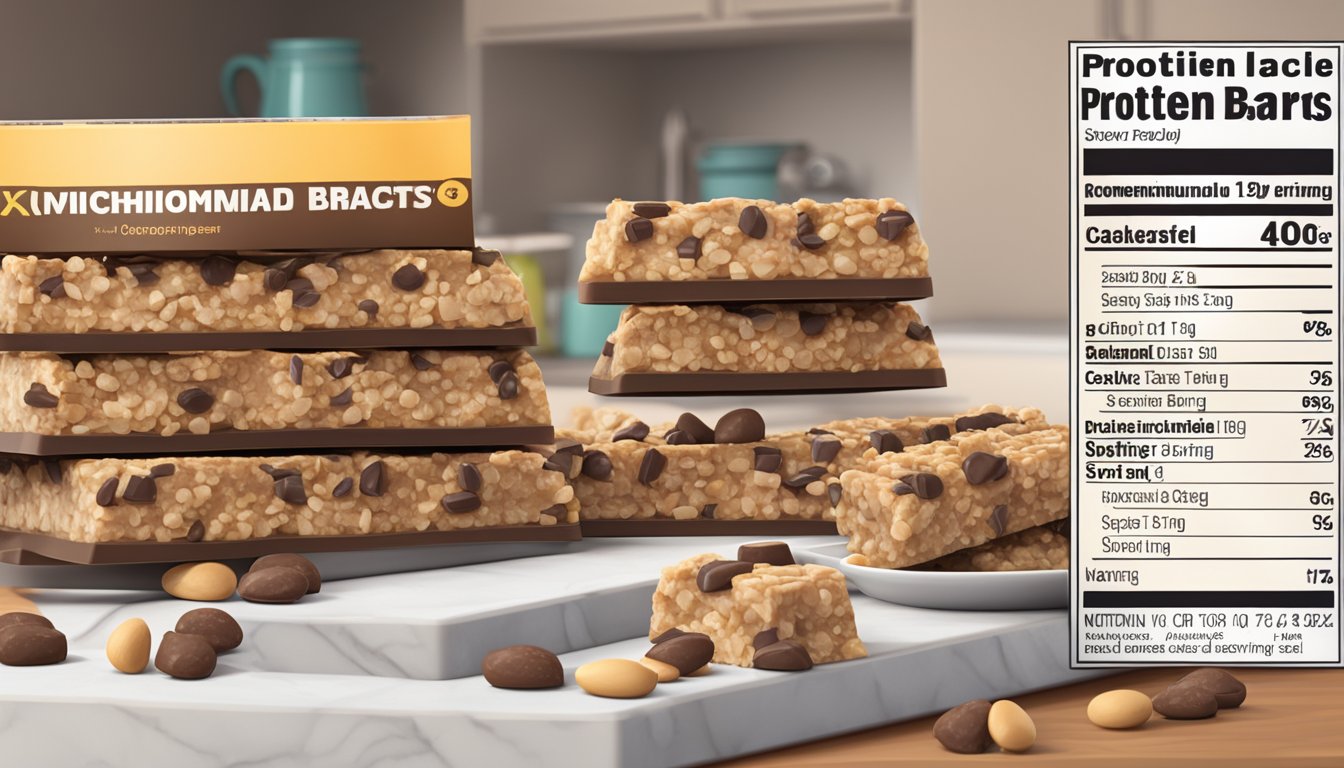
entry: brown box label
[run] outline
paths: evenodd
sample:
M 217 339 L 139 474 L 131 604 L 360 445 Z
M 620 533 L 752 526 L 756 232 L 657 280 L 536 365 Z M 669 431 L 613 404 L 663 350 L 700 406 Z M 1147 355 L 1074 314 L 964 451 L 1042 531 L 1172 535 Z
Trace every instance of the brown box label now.
M 227 250 L 467 247 L 473 246 L 469 119 L 456 117 L 367 120 L 268 120 L 200 122 L 0 124 L 0 252 L 38 253 L 74 252 L 211 251 Z

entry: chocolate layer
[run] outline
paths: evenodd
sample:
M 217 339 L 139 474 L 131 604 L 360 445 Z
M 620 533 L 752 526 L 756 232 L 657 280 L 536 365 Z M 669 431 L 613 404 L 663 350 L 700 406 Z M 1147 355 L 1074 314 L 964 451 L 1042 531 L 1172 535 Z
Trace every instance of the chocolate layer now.
M 186 351 L 267 349 L 289 351 L 347 349 L 446 349 L 501 348 L 531 346 L 537 343 L 536 328 L 531 326 L 488 328 L 388 328 L 320 329 L 285 332 L 272 332 L 122 333 L 98 331 L 79 333 L 38 333 L 0 334 L 0 352 L 42 351 L 63 354 L 147 354 Z
M 578 282 L 578 294 L 581 304 L 680 304 L 805 301 L 810 302 L 845 301 L 913 300 L 931 297 L 933 293 L 932 279 L 928 277 L 905 278 L 837 278 L 815 279 L 636 281 Z
M 698 519 L 686 520 L 652 519 L 634 519 L 630 520 L 585 520 L 580 523 L 584 537 L 667 536 L 782 536 L 805 535 L 837 535 L 835 521 L 817 520 L 724 520 Z
M 589 377 L 589 391 L 599 395 L 620 396 L 655 395 L 702 395 L 738 392 L 784 394 L 837 393 L 945 387 L 946 381 L 945 370 L 935 369 L 880 371 L 834 372 L 743 373 L 715 371 L 690 373 L 627 373 L 608 379 Z

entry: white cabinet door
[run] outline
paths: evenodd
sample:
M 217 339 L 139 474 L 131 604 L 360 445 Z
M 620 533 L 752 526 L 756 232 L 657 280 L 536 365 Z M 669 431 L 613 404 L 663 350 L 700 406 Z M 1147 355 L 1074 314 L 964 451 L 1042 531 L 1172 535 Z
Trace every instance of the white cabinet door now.
M 1152 40 L 1338 40 L 1344 37 L 1344 3 L 1337 0 L 1276 0 L 1270 3 L 1263 0 L 1162 0 L 1158 2 L 1142 2 L 1143 35 Z
M 809 17 L 826 18 L 839 15 L 846 16 L 856 15 L 873 16 L 897 16 L 908 13 L 909 0 L 726 0 L 725 17 L 742 17 L 761 20 L 798 19 Z
M 468 32 L 477 41 L 516 37 L 541 37 L 551 34 L 610 31 L 633 27 L 646 28 L 669 22 L 683 23 L 709 20 L 715 17 L 715 0 L 549 0 L 543 3 L 532 0 L 468 0 L 467 13 Z

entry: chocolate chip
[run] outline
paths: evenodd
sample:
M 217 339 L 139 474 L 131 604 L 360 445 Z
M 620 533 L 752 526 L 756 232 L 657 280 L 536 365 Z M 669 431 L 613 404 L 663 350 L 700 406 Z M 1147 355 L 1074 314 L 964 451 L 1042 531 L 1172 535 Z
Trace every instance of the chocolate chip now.
M 1018 423 L 1013 419 L 1003 414 L 988 412 L 974 416 L 966 416 L 958 418 L 955 423 L 955 428 L 957 432 L 976 430 L 984 430 L 1011 423 Z
M 581 443 L 576 440 L 568 438 L 557 438 L 554 444 L 554 451 L 557 453 L 565 453 L 580 457 L 583 453 L 583 447 Z
M 951 431 L 948 425 L 942 424 L 927 426 L 923 431 L 923 439 L 924 443 L 931 443 L 949 440 L 951 436 Z
M 604 343 L 600 356 L 609 358 L 613 356 L 615 348 L 615 344 L 609 340 Z
M 274 492 L 276 497 L 289 504 L 298 505 L 305 505 L 308 499 L 301 475 L 289 475 L 276 480 L 274 484 Z
M 752 641 L 753 649 L 759 649 L 773 644 L 779 642 L 779 637 L 777 628 L 769 628 L 759 632 L 754 636 Z
M 510 400 L 516 398 L 520 389 L 520 382 L 516 372 L 510 370 L 503 374 L 497 384 L 498 394 L 501 400 Z
M 54 628 L 32 623 L 6 625 L 0 629 L 0 663 L 9 666 L 36 666 L 60 663 L 66 659 L 68 647 L 65 635 Z
M 773 473 L 778 471 L 782 463 L 782 454 L 780 449 L 766 446 L 762 446 L 754 448 L 754 456 L 755 460 L 754 467 L 755 471 L 768 472 Z
M 200 388 L 190 388 L 180 393 L 177 398 L 178 405 L 186 412 L 192 414 L 200 414 L 210 410 L 215 401 L 212 395 Z
M 969 484 L 978 485 L 998 480 L 1005 476 L 1008 472 L 1008 462 L 1006 457 L 991 454 L 984 452 L 976 451 L 967 456 L 962 463 L 963 472 Z
M 928 500 L 939 497 L 944 489 L 942 481 L 937 475 L 929 473 L 916 473 L 901 478 L 901 483 L 908 487 L 917 497 Z
M 640 421 L 636 421 L 614 432 L 612 436 L 612 442 L 616 442 L 624 440 L 631 440 L 642 441 L 648 436 L 650 429 L 648 425 Z
M 903 443 L 899 436 L 894 432 L 890 430 L 875 430 L 869 434 L 870 445 L 880 454 L 891 453 L 899 453 L 903 451 Z
M 1008 507 L 1005 505 L 998 505 L 993 509 L 988 522 L 996 537 L 1002 536 L 1007 527 L 1008 513 Z
M 419 354 L 413 352 L 409 354 L 411 365 L 419 371 L 425 371 L 435 366 L 434 364 L 426 358 Z
M 555 452 L 548 456 L 543 463 L 543 469 L 551 471 L 559 472 L 566 477 L 568 477 L 572 469 L 575 456 L 568 453 Z
M 733 576 L 753 572 L 753 563 L 740 561 L 714 560 L 701 566 L 697 573 L 697 585 L 701 592 L 712 592 L 731 589 Z
M 464 491 L 445 495 L 441 500 L 441 505 L 448 513 L 464 513 L 474 511 L 481 507 L 481 497 L 475 493 L 468 491 Z
M 229 614 L 217 608 L 198 608 L 187 612 L 182 615 L 175 626 L 175 632 L 196 635 L 205 639 L 216 652 L 223 652 L 235 649 L 240 646 L 243 640 L 243 630 L 236 620 Z
M 319 302 L 321 297 L 318 292 L 311 290 L 298 290 L 293 292 L 291 302 L 292 306 L 299 308 L 309 308 L 315 305 Z
M 514 370 L 512 364 L 506 360 L 496 360 L 487 367 L 487 372 L 492 382 L 498 384 L 505 374 Z
M 583 475 L 598 481 L 607 481 L 612 477 L 613 466 L 609 457 L 601 451 L 591 450 L 584 453 L 581 471 Z
M 155 479 L 172 476 L 176 473 L 176 465 L 169 463 L 161 463 L 151 467 L 149 475 Z
M 203 259 L 200 266 L 200 273 L 203 281 L 209 286 L 220 286 L 228 284 L 235 278 L 237 262 L 232 259 L 216 254 L 212 254 Z
M 165 633 L 159 645 L 155 658 L 155 667 L 162 672 L 176 679 L 207 679 L 215 670 L 217 662 L 217 653 L 206 638 L 200 635 L 181 633 L 171 631 Z
M 1152 698 L 1152 708 L 1167 719 L 1184 720 L 1203 719 L 1215 716 L 1219 708 L 1218 699 L 1212 690 L 1203 685 L 1177 682 Z
M 515 645 L 493 650 L 485 656 L 482 663 L 482 674 L 487 682 L 496 688 L 530 690 L 560 687 L 564 685 L 564 669 L 556 654 L 546 649 L 531 645 Z
M 800 327 L 804 334 L 808 336 L 816 336 L 824 331 L 829 318 L 824 314 L 820 314 L 803 311 L 798 312 Z
M 811 454 L 813 462 L 827 463 L 833 460 L 838 454 L 842 446 L 841 441 L 836 437 L 829 435 L 817 435 L 812 438 L 811 445 Z
M 483 479 L 481 474 L 474 464 L 468 463 L 460 463 L 458 469 L 458 480 L 459 484 L 464 490 L 476 493 L 480 491 L 483 485 Z
M 322 580 L 320 572 L 312 561 L 301 555 L 294 553 L 277 553 L 263 556 L 254 561 L 248 572 L 275 567 L 286 567 L 295 569 L 304 575 L 308 585 L 307 594 L 314 594 L 320 592 Z
M 667 463 L 665 456 L 653 447 L 645 452 L 640 465 L 637 476 L 639 482 L 647 486 L 652 484 L 661 474 Z
M 119 486 L 119 481 L 117 477 L 112 477 L 105 480 L 100 486 L 95 497 L 95 502 L 102 507 L 110 507 L 115 505 L 116 494 Z
M 501 258 L 500 252 L 496 250 L 482 249 L 478 248 L 473 250 L 472 255 L 472 261 L 476 266 L 489 267 Z
M 824 247 L 826 241 L 816 234 L 804 234 L 795 238 L 795 242 L 803 248 L 814 251 Z
M 903 211 L 891 210 L 878 215 L 876 222 L 876 229 L 879 236 L 889 241 L 895 240 L 908 227 L 914 223 L 913 216 L 907 212 Z
M 50 482 L 56 484 L 60 484 L 62 480 L 63 474 L 60 462 L 54 459 L 44 459 L 42 462 L 45 472 Z
M 837 483 L 832 483 L 827 486 L 827 494 L 832 508 L 836 508 L 842 499 L 843 491 L 841 484 Z
M 279 480 L 286 477 L 299 476 L 300 474 L 299 470 L 290 468 L 277 468 L 269 464 L 264 463 L 259 465 L 259 469 L 270 476 L 274 480 Z
M 753 659 L 753 668 L 780 671 L 804 671 L 812 668 L 813 662 L 806 648 L 797 642 L 787 640 L 783 640 L 756 650 Z
M 392 275 L 391 282 L 398 289 L 404 291 L 413 291 L 418 289 L 425 283 L 425 277 L 422 271 L 413 264 L 406 264 L 396 270 Z
M 154 477 L 133 476 L 127 480 L 122 496 L 123 500 L 132 503 L 154 503 L 157 498 L 157 487 Z
M 652 638 L 651 642 L 655 645 L 688 633 L 675 627 L 667 630 L 656 637 Z
M 243 575 L 239 581 L 237 590 L 239 597 L 250 602 L 273 604 L 286 604 L 296 602 L 307 594 L 309 583 L 304 573 L 296 568 L 282 565 L 275 565 L 267 567 L 256 568 Z
M 20 611 L 9 611 L 0 614 L 0 630 L 7 627 L 20 625 L 37 626 L 54 629 L 52 622 L 44 616 L 37 614 Z
M 203 540 L 205 533 L 205 527 L 201 520 L 196 520 L 191 525 L 186 536 L 187 541 L 195 543 Z
M 671 429 L 664 435 L 664 439 L 668 445 L 686 445 L 695 444 L 696 442 L 689 434 L 677 429 Z
M 376 460 L 361 471 L 359 479 L 359 491 L 362 496 L 375 497 L 381 497 L 385 492 L 387 487 L 385 473 L 385 466 L 383 460 Z
M 988 750 L 992 743 L 988 728 L 988 717 L 992 702 L 983 699 L 966 702 L 945 712 L 934 724 L 933 736 L 948 750 L 960 754 L 979 754 Z
M 738 228 L 749 237 L 756 239 L 761 239 L 767 234 L 768 226 L 768 221 L 762 209 L 755 205 L 749 205 L 743 209 L 739 217 Z
M 748 318 L 754 330 L 763 332 L 769 330 L 775 326 L 777 322 L 777 317 L 776 313 L 763 307 L 745 307 L 739 313 Z
M 754 563 L 763 563 L 776 566 L 792 565 L 796 563 L 789 546 L 786 542 L 775 541 L 757 542 L 740 545 L 737 551 L 737 560 Z
M 667 216 L 670 212 L 670 206 L 663 202 L 640 202 L 633 205 L 633 212 L 638 216 L 647 219 L 653 219 Z
M 293 355 L 289 362 L 289 374 L 293 383 L 301 386 L 303 377 L 304 365 L 302 359 L 297 355 Z
M 364 312 L 368 315 L 370 320 L 375 319 L 379 311 L 380 306 L 377 301 L 370 299 L 363 299 L 357 305 L 357 309 Z
M 331 362 L 327 367 L 328 373 L 335 379 L 341 379 L 350 375 L 353 371 L 354 366 L 357 362 L 361 362 L 361 358 L 342 357 Z
M 64 286 L 64 281 L 62 276 L 57 275 L 43 280 L 39 285 L 39 290 L 42 294 L 55 299 L 65 298 L 66 292 Z
M 1070 517 L 1066 517 L 1043 524 L 1041 527 L 1051 532 L 1055 535 L 1070 539 L 1071 535 Z
M 652 237 L 654 230 L 652 222 L 645 218 L 639 217 L 630 220 L 626 223 L 624 229 L 627 240 L 631 243 L 637 243 Z
M 797 215 L 797 220 L 796 229 L 797 233 L 800 238 L 804 235 L 815 233 L 815 226 L 808 214 L 800 212 Z
M 342 498 L 350 494 L 354 487 L 354 482 L 351 478 L 347 477 L 337 483 L 332 492 L 333 498 Z
M 675 428 L 689 436 L 692 442 L 699 444 L 713 444 L 715 440 L 714 430 L 693 414 L 689 412 L 685 412 L 678 417 Z
M 728 412 L 717 421 L 714 430 L 714 442 L 720 444 L 736 444 L 758 442 L 764 438 L 765 432 L 765 427 L 763 419 L 757 411 L 747 408 L 741 408 Z
M 708 519 L 714 519 L 717 506 L 717 504 L 706 504 L 701 511 L 701 518 Z
M 341 392 L 330 398 L 329 402 L 331 406 L 346 406 L 351 404 L 353 400 L 353 387 L 348 387 Z
M 921 323 L 912 321 L 908 325 L 905 332 L 906 336 L 913 340 L 924 342 L 932 340 L 932 332 L 929 327 Z
M 29 390 L 23 395 L 23 402 L 31 408 L 46 409 L 56 408 L 59 403 L 59 398 L 51 394 L 43 384 L 37 383 L 32 383 Z
M 681 675 L 689 675 L 712 661 L 715 649 L 714 643 L 708 635 L 695 632 L 688 632 L 656 644 L 645 654 L 646 657 L 665 663 L 677 668 Z
M 266 289 L 273 293 L 277 293 L 283 290 L 288 281 L 289 277 L 284 270 L 275 268 L 267 268 L 263 275 L 263 283 Z
M 1220 709 L 1239 708 L 1245 699 L 1247 691 L 1245 685 L 1235 676 L 1223 669 L 1206 667 L 1195 670 L 1179 680 L 1176 685 L 1198 685 L 1208 689 L 1214 694 Z
M 792 476 L 784 480 L 782 484 L 786 487 L 792 490 L 799 490 L 804 488 L 808 485 L 819 480 L 824 476 L 826 472 L 825 468 L 817 466 L 807 468 Z
M 698 260 L 701 254 L 702 243 L 701 239 L 693 236 L 688 236 L 679 243 L 676 248 L 676 252 L 679 258 L 691 260 Z

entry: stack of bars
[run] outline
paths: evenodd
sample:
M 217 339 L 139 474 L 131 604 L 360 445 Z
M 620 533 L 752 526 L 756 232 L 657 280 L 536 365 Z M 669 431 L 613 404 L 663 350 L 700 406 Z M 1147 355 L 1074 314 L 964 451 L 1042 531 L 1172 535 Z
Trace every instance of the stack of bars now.
M 535 333 L 521 282 L 496 253 L 479 249 L 345 252 L 3 257 L 0 279 L 0 560 L 18 563 L 164 561 L 249 557 L 276 551 L 304 551 L 463 541 L 577 538 L 577 501 L 566 476 L 537 452 L 509 448 L 553 442 L 548 401 L 539 368 L 521 346 L 535 342 Z
M 627 305 L 590 378 L 590 391 L 605 395 L 704 394 L 735 392 L 834 392 L 939 387 L 947 384 L 933 334 L 912 308 L 896 302 L 932 296 L 926 246 L 911 215 L 897 201 L 853 199 L 831 204 L 805 199 L 790 204 L 729 198 L 702 203 L 613 201 L 589 242 L 578 289 L 582 302 Z

